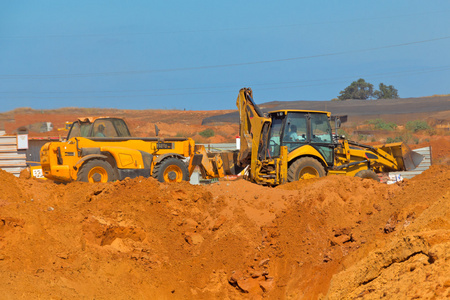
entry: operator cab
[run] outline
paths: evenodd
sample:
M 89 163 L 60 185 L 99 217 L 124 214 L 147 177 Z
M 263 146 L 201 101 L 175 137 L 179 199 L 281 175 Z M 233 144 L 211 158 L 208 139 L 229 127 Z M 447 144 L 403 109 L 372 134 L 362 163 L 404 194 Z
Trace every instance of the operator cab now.
M 103 118 L 80 118 L 75 122 L 73 123 L 68 135 L 68 139 L 76 137 L 96 138 L 109 137 L 107 138 L 116 137 L 131 137 L 129 130 L 124 120 L 117 118 L 101 117 Z
M 267 150 L 268 158 L 278 157 L 280 154 L 280 146 L 287 146 L 289 152 L 306 145 L 310 145 L 321 153 L 329 165 L 333 165 L 334 157 L 334 150 L 335 145 L 333 141 L 330 123 L 330 113 L 319 111 L 283 110 L 268 113 L 272 121 L 269 129 L 268 127 L 268 139 L 264 139 L 269 141 L 268 147 L 260 147 Z

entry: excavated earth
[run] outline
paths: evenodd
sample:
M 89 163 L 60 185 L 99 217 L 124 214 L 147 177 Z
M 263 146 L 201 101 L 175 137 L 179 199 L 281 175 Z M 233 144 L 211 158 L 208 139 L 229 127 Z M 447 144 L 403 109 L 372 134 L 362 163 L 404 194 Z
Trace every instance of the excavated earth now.
M 415 178 L 391 185 L 382 184 L 371 180 L 340 176 L 306 180 L 271 188 L 256 185 L 241 179 L 233 181 L 220 181 L 206 186 L 193 186 L 186 182 L 175 184 L 160 183 L 153 179 L 139 178 L 112 183 L 94 184 L 76 182 L 64 185 L 43 180 L 19 178 L 0 170 L 0 287 L 3 299 L 321 299 L 442 299 L 450 297 L 450 166 L 436 165 Z

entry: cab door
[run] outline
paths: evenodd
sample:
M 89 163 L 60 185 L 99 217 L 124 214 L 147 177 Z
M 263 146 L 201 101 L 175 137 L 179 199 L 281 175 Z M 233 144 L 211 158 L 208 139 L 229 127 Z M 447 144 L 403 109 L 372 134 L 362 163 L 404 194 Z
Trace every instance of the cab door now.
M 334 150 L 335 146 L 333 142 L 332 136 L 332 132 L 329 119 L 327 114 L 323 113 L 309 113 L 308 115 L 309 135 L 310 139 L 309 143 L 320 152 L 327 163 L 329 167 L 334 164 Z
M 271 126 L 269 131 L 268 142 L 268 150 L 267 152 L 269 157 L 267 158 L 272 158 L 279 157 L 280 153 L 280 147 L 282 143 L 283 128 L 284 120 L 284 113 L 278 113 L 271 116 L 272 121 Z

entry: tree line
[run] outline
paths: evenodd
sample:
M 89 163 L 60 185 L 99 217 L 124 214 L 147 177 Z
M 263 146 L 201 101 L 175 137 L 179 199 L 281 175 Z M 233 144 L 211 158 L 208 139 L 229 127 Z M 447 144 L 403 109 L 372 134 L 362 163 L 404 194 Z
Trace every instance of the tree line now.
M 399 98 L 398 94 L 398 90 L 393 87 L 393 85 L 386 85 L 383 83 L 379 83 L 379 89 L 374 91 L 373 84 L 367 82 L 361 78 L 356 81 L 354 81 L 347 87 L 344 90 L 340 91 L 340 95 L 336 98 L 332 99 L 333 101 L 354 99 L 358 100 L 379 99 L 394 99 Z

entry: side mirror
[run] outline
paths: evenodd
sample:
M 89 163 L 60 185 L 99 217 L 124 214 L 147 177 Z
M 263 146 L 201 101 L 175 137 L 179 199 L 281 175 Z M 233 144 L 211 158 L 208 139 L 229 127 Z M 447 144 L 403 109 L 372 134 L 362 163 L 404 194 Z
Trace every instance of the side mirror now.
M 157 137 L 159 135 L 159 131 L 160 131 L 157 125 L 155 123 L 155 133 Z

